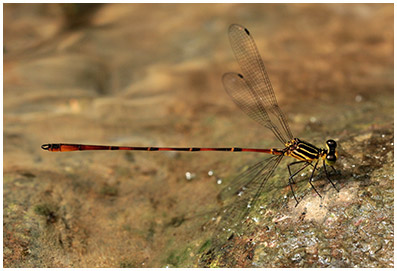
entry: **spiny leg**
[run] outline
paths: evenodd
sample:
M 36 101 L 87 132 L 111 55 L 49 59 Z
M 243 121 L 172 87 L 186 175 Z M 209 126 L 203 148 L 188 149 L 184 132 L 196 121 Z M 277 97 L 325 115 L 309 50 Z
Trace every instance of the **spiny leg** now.
M 333 170 L 335 174 L 339 174 L 338 173 L 335 168 L 331 165 L 331 167 Z M 325 161 L 323 161 L 324 165 L 325 167 Z
M 297 162 L 293 162 L 287 165 L 290 176 L 289 179 L 289 185 L 290 187 L 295 200 L 296 200 L 296 203 L 295 208 L 299 203 L 299 201 L 297 199 L 293 189 L 292 183 L 296 184 L 295 183 L 293 177 L 309 165 L 313 165 L 309 162 L 305 161 L 295 161 Z M 295 164 L 299 164 L 300 163 L 306 163 L 305 165 L 293 174 L 291 172 L 290 166 L 291 166 Z
M 339 191 L 336 187 L 335 185 L 330 178 L 328 171 L 327 171 L 325 162 L 323 159 L 323 167 L 326 174 L 326 176 L 328 180 L 333 186 L 336 190 L 338 193 Z M 333 166 L 330 167 L 332 167 L 334 171 L 336 171 Z
M 314 190 L 319 196 L 321 199 L 322 197 L 318 191 L 316 189 L 312 183 L 312 181 L 314 174 L 315 171 L 318 163 L 319 161 L 318 159 L 314 166 L 314 168 L 312 172 L 311 176 L 309 180 L 310 185 L 311 185 Z
M 287 165 L 290 177 L 288 178 L 290 178 L 292 183 L 295 184 L 295 182 L 293 178 L 293 177 L 303 169 L 304 169 L 304 167 L 299 170 L 293 174 L 291 172 L 290 166 L 297 164 L 304 163 L 308 162 L 306 161 L 297 161 L 293 162 Z

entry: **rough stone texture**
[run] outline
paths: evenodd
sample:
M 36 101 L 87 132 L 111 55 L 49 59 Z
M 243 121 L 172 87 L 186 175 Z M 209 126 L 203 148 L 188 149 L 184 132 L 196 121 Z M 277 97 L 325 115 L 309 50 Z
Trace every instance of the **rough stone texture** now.
M 5 267 L 161 267 L 216 266 L 239 267 L 393 267 L 394 204 L 393 191 L 393 4 L 387 4 L 161 4 L 97 5 L 23 4 L 4 4 L 4 157 L 3 262 Z M 239 70 L 228 41 L 227 28 L 233 22 L 247 27 L 254 37 L 266 66 L 280 105 L 288 117 L 294 135 L 322 147 L 327 138 L 337 140 L 340 157 L 333 177 L 339 193 L 319 175 L 314 183 L 323 197 L 319 198 L 304 178 L 296 184 L 298 197 L 305 195 L 296 209 L 288 184 L 288 174 L 284 163 L 267 184 L 260 203 L 232 234 L 223 234 L 219 220 L 212 221 L 204 213 L 219 207 L 216 196 L 221 187 L 246 166 L 261 158 L 262 154 L 226 153 L 89 152 L 51 153 L 39 149 L 41 144 L 54 142 L 141 146 L 280 147 L 271 133 L 245 116 L 224 92 L 220 77 L 225 72 Z M 193 172 L 194 178 L 187 180 L 185 172 Z M 208 170 L 214 170 L 216 176 L 207 176 Z M 219 177 L 224 184 L 216 184 Z

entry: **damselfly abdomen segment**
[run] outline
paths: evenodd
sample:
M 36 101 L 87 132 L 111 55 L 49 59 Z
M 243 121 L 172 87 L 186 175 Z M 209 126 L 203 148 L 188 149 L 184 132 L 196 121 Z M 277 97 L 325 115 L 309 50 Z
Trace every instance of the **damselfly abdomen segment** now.
M 257 149 L 236 147 L 228 148 L 178 147 L 134 147 L 112 146 L 58 143 L 54 144 L 45 144 L 40 147 L 46 151 L 58 152 L 100 150 L 158 151 L 183 151 L 187 152 L 210 151 L 239 152 L 255 152 L 275 155 L 276 158 L 265 159 L 251 167 L 244 173 L 236 186 L 236 191 L 241 191 L 250 185 L 254 188 L 243 193 L 247 198 L 248 206 L 253 206 L 263 190 L 265 185 L 283 158 L 289 156 L 298 160 L 288 165 L 289 176 L 289 183 L 294 199 L 299 203 L 293 190 L 294 176 L 309 166 L 313 168 L 309 182 L 317 194 L 321 196 L 312 184 L 313 177 L 318 165 L 319 161 L 323 160 L 323 167 L 329 182 L 336 188 L 330 177 L 326 167 L 330 167 L 334 170 L 333 166 L 337 159 L 336 143 L 333 139 L 326 142 L 326 148 L 319 148 L 305 141 L 293 137 L 286 117 L 278 105 L 276 97 L 266 70 L 255 43 L 249 31 L 240 25 L 234 24 L 229 27 L 229 35 L 230 43 L 243 74 L 235 73 L 226 73 L 222 78 L 225 89 L 232 99 L 246 114 L 259 123 L 272 131 L 276 138 L 283 144 L 285 148 Z M 296 164 L 304 164 L 297 172 L 291 173 L 291 166 Z

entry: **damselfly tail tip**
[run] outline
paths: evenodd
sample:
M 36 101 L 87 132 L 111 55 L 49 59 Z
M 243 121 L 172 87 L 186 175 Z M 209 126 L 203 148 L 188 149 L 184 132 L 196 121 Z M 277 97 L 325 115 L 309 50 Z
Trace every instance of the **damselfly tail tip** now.
M 40 147 L 44 150 L 49 150 L 51 148 L 51 144 L 44 144 Z

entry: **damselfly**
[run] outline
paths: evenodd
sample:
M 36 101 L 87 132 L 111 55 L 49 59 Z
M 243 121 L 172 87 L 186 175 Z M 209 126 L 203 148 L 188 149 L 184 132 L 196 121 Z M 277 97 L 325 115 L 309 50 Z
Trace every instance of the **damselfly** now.
M 239 193 L 249 187 L 251 190 L 249 194 L 248 207 L 254 204 L 263 190 L 265 184 L 285 156 L 289 156 L 299 160 L 288 164 L 289 177 L 288 182 L 297 206 L 299 202 L 293 190 L 294 177 L 301 171 L 309 166 L 313 167 L 309 182 L 314 191 L 321 197 L 312 182 L 314 174 L 321 160 L 328 180 L 337 191 L 337 188 L 330 178 L 327 168 L 329 166 L 335 171 L 333 165 L 337 159 L 336 142 L 330 139 L 326 141 L 326 148 L 319 148 L 305 141 L 293 137 L 286 118 L 284 114 L 279 107 L 268 75 L 255 43 L 249 31 L 242 26 L 234 24 L 229 27 L 229 39 L 236 58 L 242 70 L 242 74 L 234 73 L 226 73 L 223 77 L 223 83 L 227 93 L 238 106 L 253 119 L 265 127 L 270 129 L 279 141 L 284 144 L 284 148 L 257 149 L 236 147 L 228 148 L 186 147 L 132 147 L 74 144 L 66 144 L 62 143 L 41 145 L 42 149 L 55 152 L 98 150 L 119 150 L 142 151 L 185 151 L 189 152 L 206 151 L 245 152 L 256 152 L 270 154 L 274 156 L 263 160 L 248 169 L 241 177 L 244 181 L 238 180 L 238 186 L 232 185 L 237 188 L 233 193 Z M 291 165 L 302 164 L 301 168 L 295 172 L 291 173 Z

